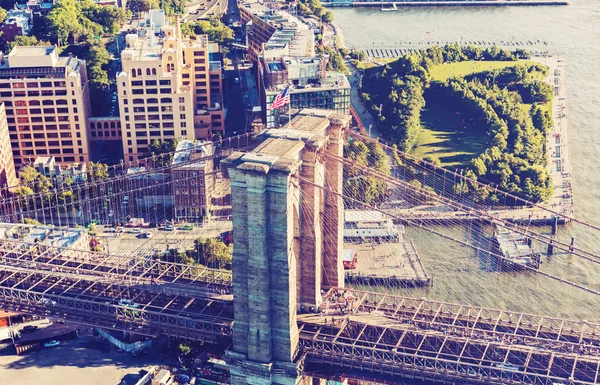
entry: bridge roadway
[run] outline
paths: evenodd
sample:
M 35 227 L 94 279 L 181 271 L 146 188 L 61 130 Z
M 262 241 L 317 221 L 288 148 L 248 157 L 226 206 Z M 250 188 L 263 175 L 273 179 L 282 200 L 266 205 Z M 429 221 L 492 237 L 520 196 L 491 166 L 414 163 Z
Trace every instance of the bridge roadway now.
M 163 290 L 167 290 L 171 293 L 191 295 L 202 297 L 211 296 L 215 294 L 230 294 L 232 290 L 231 272 L 217 269 L 210 269 L 200 265 L 195 266 L 162 261 L 157 259 L 139 257 L 135 258 L 111 254 L 61 248 L 39 244 L 25 244 L 19 241 L 9 240 L 0 240 L 0 264 L 5 266 L 22 267 L 33 267 L 38 270 L 57 272 L 68 272 L 87 275 L 108 277 L 118 280 L 126 279 L 132 282 L 150 284 L 161 284 Z
M 82 272 L 39 270 L 37 266 L 19 267 L 7 265 L 0 266 L 0 301 L 3 309 L 34 314 L 44 317 L 53 317 L 87 325 L 133 332 L 152 336 L 165 335 L 214 343 L 228 343 L 231 333 L 233 314 L 232 295 L 213 294 L 212 298 L 208 298 L 165 292 L 164 285 L 148 283 L 135 283 L 124 277 L 118 281 L 112 276 L 87 275 Z M 128 306 L 121 300 L 128 300 L 135 305 Z
M 308 362 L 443 382 L 466 382 L 491 384 L 522 383 L 551 385 L 560 384 L 594 384 L 599 380 L 600 362 L 600 324 L 517 313 L 494 309 L 350 290 L 332 289 L 326 293 L 320 314 L 298 314 L 300 337 L 298 356 Z M 166 335 L 228 346 L 231 342 L 233 312 L 232 295 L 214 294 L 205 298 L 163 292 L 158 284 L 134 282 L 124 275 L 120 280 L 111 275 L 91 275 L 84 272 L 39 270 L 39 266 L 14 266 L 2 261 L 0 265 L 0 302 L 3 309 L 63 319 L 87 325 L 154 336 Z M 119 305 L 121 299 L 128 299 L 139 305 L 135 308 Z
M 308 362 L 330 365 L 445 383 L 462 382 L 493 384 L 519 383 L 553 385 L 560 384 L 595 384 L 599 380 L 600 358 L 600 325 L 596 324 L 523 314 L 491 309 L 374 293 L 331 289 L 319 315 L 311 314 L 299 314 L 300 350 Z M 344 315 L 339 309 L 346 306 Z

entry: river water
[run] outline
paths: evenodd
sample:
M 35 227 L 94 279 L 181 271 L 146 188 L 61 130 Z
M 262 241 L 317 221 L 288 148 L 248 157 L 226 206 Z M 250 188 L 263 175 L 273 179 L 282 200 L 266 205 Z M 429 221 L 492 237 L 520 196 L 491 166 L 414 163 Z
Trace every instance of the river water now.
M 600 104 L 600 10 L 597 0 L 574 0 L 570 7 L 430 7 L 399 8 L 397 12 L 382 12 L 376 8 L 334 8 L 335 21 L 342 29 L 348 47 L 366 48 L 401 47 L 407 42 L 514 41 L 539 41 L 548 43 L 537 46 L 565 58 L 570 151 L 571 155 L 576 217 L 594 225 L 600 225 Z M 442 300 L 503 308 L 511 310 L 582 319 L 600 322 L 600 296 L 589 294 L 543 277 L 529 277 L 522 274 L 490 273 L 482 269 L 481 261 L 462 248 L 416 230 L 409 230 L 408 235 L 414 238 L 425 266 L 435 279 L 434 287 L 428 290 L 404 290 L 397 293 L 415 296 L 425 296 Z M 600 266 L 574 258 L 569 264 L 565 255 L 546 261 L 543 270 L 595 289 L 600 289 Z M 600 232 L 578 225 L 571 225 L 559 231 L 561 238 L 568 240 L 574 234 L 578 246 L 600 254 Z

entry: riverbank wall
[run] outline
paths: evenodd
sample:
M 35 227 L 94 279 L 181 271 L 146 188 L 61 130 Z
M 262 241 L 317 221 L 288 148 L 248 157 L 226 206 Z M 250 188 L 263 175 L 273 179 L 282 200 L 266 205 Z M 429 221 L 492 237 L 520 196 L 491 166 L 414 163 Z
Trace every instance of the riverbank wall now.
M 450 6 L 467 7 L 482 7 L 489 6 L 493 7 L 514 6 L 565 6 L 570 5 L 570 1 L 562 0 L 477 0 L 473 1 L 467 0 L 455 0 L 451 1 L 338 1 L 320 2 L 324 7 L 380 7 L 383 5 L 394 5 L 397 7 L 446 7 Z

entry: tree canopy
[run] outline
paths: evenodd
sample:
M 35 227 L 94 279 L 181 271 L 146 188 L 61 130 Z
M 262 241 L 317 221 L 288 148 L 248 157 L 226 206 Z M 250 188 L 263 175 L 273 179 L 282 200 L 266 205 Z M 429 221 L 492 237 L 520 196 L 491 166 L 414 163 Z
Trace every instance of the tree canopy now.
M 223 23 L 216 17 L 211 17 L 208 21 L 202 20 L 191 23 L 183 23 L 181 27 L 182 35 L 185 37 L 192 37 L 195 35 L 200 35 L 204 34 L 208 35 L 208 40 L 216 43 L 223 44 L 230 42 L 233 38 L 233 30 Z
M 442 47 L 432 47 L 404 56 L 380 69 L 367 73 L 363 81 L 364 89 L 363 100 L 379 118 L 379 128 L 385 138 L 395 143 L 404 151 L 409 151 L 415 146 L 421 127 L 421 112 L 426 102 L 424 95 L 427 88 L 427 103 L 445 104 L 460 112 L 470 126 L 489 137 L 487 150 L 467 163 L 467 176 L 472 180 L 480 180 L 535 202 L 546 200 L 553 194 L 553 188 L 546 166 L 545 135 L 553 126 L 552 117 L 539 106 L 549 102 L 553 95 L 553 87 L 543 81 L 549 68 L 540 64 L 516 64 L 500 70 L 484 71 L 460 78 L 451 78 L 444 82 L 433 81 L 429 72 L 434 65 L 471 60 L 489 60 L 514 61 L 528 54 L 524 52 L 511 52 L 494 47 L 484 49 L 453 44 Z M 474 182 L 454 187 L 456 191 L 463 192 L 474 191 L 479 199 L 484 199 L 491 193 L 486 189 L 481 189 Z

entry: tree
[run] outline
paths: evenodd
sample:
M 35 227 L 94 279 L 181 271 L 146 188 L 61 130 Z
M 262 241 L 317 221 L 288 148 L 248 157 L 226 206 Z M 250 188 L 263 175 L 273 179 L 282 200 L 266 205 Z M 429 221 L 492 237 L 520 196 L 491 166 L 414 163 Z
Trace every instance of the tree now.
M 127 7 L 133 12 L 146 12 L 152 9 L 156 9 L 160 8 L 159 1 L 160 0 L 131 0 L 127 1 Z
M 214 42 L 221 44 L 227 43 L 233 39 L 233 30 L 223 23 L 216 17 L 212 17 L 209 21 L 203 20 L 197 21 L 193 26 L 193 34 L 199 35 L 204 34 L 208 35 L 208 40 Z M 189 27 L 185 27 L 185 30 L 182 30 L 182 34 L 186 37 L 186 34 L 191 32 Z
M 109 177 L 108 169 L 108 165 L 98 162 L 97 163 L 93 162 L 89 162 L 87 165 L 87 174 L 91 181 L 103 180 Z
M 326 10 L 322 15 L 322 20 L 326 23 L 330 23 L 333 21 L 334 17 L 333 13 L 329 10 Z
M 0 23 L 3 23 L 7 16 L 7 12 L 4 8 L 0 7 Z
M 7 44 L 7 52 L 9 52 L 16 46 L 41 46 L 52 45 L 46 41 L 42 41 L 38 40 L 35 36 L 22 36 L 20 35 L 15 37 L 12 41 Z
M 231 265 L 233 248 L 233 243 L 228 246 L 223 242 L 212 238 L 200 238 L 195 241 L 195 247 L 194 249 L 196 262 L 212 268 L 224 268 Z

